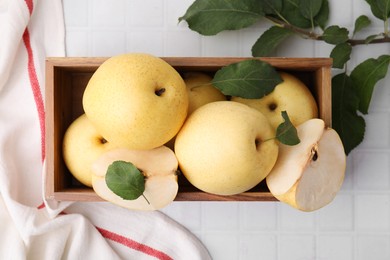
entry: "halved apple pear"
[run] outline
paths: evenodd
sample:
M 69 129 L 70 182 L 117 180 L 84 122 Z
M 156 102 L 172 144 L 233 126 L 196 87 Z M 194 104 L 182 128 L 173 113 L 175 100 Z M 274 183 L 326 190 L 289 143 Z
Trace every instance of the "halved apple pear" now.
M 93 175 L 92 178 L 92 186 L 94 190 L 100 197 L 121 207 L 137 210 L 155 210 L 160 209 L 166 206 L 174 200 L 178 191 L 178 185 L 176 172 L 178 167 L 178 162 L 173 151 L 167 147 L 162 146 L 149 150 L 131 150 L 124 148 L 114 149 L 103 154 L 93 163 L 92 168 Z M 142 172 L 145 177 L 145 188 L 143 195 L 134 200 L 126 200 L 115 194 L 107 185 L 105 177 L 108 167 L 115 161 L 123 161 L 130 162 L 138 168 Z
M 326 127 L 323 120 L 317 118 L 311 119 L 297 126 L 297 132 L 301 141 L 298 145 L 290 146 L 279 144 L 279 155 L 276 164 L 266 179 L 267 186 L 272 194 L 279 200 L 288 204 L 293 207 L 303 211 L 313 211 L 321 208 L 327 205 L 334 199 L 341 187 L 344 179 L 346 166 L 346 157 L 343 145 L 336 131 L 332 128 Z

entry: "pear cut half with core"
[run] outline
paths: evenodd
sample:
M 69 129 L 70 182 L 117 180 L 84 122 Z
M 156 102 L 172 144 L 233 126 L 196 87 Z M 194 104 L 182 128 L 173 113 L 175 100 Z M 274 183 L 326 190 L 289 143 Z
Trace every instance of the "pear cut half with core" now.
M 313 211 L 321 208 L 327 205 L 334 199 L 341 187 L 344 179 L 346 166 L 346 157 L 343 145 L 339 136 L 335 130 L 326 126 L 323 120 L 317 118 L 308 120 L 297 127 L 298 135 L 301 141 L 298 145 L 290 146 L 279 144 L 279 155 L 276 164 L 266 179 L 267 186 L 272 194 L 279 200 L 288 204 L 293 207 L 303 211 Z
M 162 146 L 149 150 L 132 150 L 120 148 L 109 151 L 100 156 L 92 165 L 92 186 L 95 192 L 103 199 L 125 208 L 137 210 L 157 210 L 166 206 L 174 200 L 178 191 L 178 183 L 176 174 L 178 167 L 178 162 L 173 151 L 166 146 Z M 145 188 L 143 195 L 134 200 L 126 200 L 115 194 L 107 185 L 105 180 L 105 176 L 108 168 L 114 161 L 124 161 L 133 163 L 145 176 Z

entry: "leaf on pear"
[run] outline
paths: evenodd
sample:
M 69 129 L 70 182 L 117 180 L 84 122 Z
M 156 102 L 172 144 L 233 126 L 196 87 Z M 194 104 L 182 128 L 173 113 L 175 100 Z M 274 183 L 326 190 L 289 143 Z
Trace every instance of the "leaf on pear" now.
M 365 15 L 361 15 L 355 20 L 355 24 L 353 34 L 354 35 L 358 32 L 367 27 L 371 24 L 371 20 Z
M 284 122 L 279 125 L 276 132 L 276 138 L 283 144 L 292 146 L 300 143 L 300 140 L 298 136 L 297 131 L 293 124 L 291 122 L 286 111 L 282 111 L 281 114 L 284 120 Z
M 257 57 L 261 57 L 270 56 L 275 49 L 285 40 L 289 37 L 294 34 L 291 30 L 284 28 L 276 26 L 272 26 L 272 27 L 265 31 L 258 39 L 255 43 L 252 48 L 252 56 Z
M 210 0 L 195 0 L 183 16 L 179 18 L 179 22 L 183 20 L 187 21 L 189 28 L 203 35 L 214 35 L 225 30 L 237 30 L 252 25 L 265 15 L 260 4 L 259 5 L 257 0 L 230 1 L 218 0 L 208 1 Z
M 333 49 L 330 54 L 330 56 L 333 60 L 333 68 L 343 68 L 346 62 L 350 59 L 350 55 L 352 51 L 352 46 L 348 43 L 344 42 L 344 43 L 337 44 Z
M 268 63 L 260 60 L 253 59 L 243 60 L 243 61 L 231 64 L 220 69 L 216 73 L 212 81 L 213 85 L 226 95 L 234 96 L 251 99 L 260 98 L 272 92 L 276 85 L 283 81 L 279 74 L 275 69 L 275 68 Z
M 376 59 L 372 58 L 366 60 L 355 67 L 352 72 L 350 76 L 353 82 L 353 85 L 360 101 L 359 104 L 359 109 L 362 113 L 367 114 L 371 99 L 373 91 L 375 86 L 378 81 L 386 76 L 390 61 L 390 55 L 382 55 Z
M 300 12 L 302 15 L 303 16 L 311 21 L 312 21 L 317 14 L 318 14 L 321 9 L 323 0 L 300 0 L 299 5 Z
M 390 0 L 366 0 L 366 1 L 370 6 L 372 14 L 379 19 L 383 21 L 386 21 L 390 16 Z
M 348 35 L 349 33 L 347 29 L 346 28 L 342 28 L 336 25 L 333 25 L 326 28 L 322 36 L 323 40 L 328 43 L 330 44 L 334 44 L 336 45 L 345 42 L 349 39 Z
M 365 121 L 363 117 L 357 114 L 357 110 L 359 105 L 359 98 L 355 92 L 354 83 L 349 76 L 344 73 L 340 73 L 332 78 L 332 128 L 337 131 L 342 141 L 345 151 L 347 155 L 363 141 L 365 130 Z
M 145 188 L 145 180 L 144 176 L 132 163 L 123 161 L 114 161 L 108 168 L 106 173 L 105 180 L 108 187 L 111 191 L 120 197 L 126 200 L 134 200 L 143 195 Z

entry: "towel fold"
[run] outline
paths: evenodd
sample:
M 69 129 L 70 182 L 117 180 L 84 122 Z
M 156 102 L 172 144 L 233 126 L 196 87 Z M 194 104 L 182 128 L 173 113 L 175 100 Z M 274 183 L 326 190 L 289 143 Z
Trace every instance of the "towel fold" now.
M 43 198 L 45 151 L 45 125 L 44 88 L 45 58 L 52 56 L 65 56 L 65 37 L 63 12 L 61 0 L 0 0 L 0 229 L 2 233 L 0 237 L 0 259 L 185 259 L 211 259 L 208 251 L 194 235 L 181 225 L 160 212 L 136 212 L 121 208 L 107 202 L 46 202 Z

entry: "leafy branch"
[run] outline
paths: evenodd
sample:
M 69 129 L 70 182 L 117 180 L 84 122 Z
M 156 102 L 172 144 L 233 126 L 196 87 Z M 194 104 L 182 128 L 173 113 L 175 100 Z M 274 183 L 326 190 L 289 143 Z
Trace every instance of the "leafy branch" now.
M 347 64 L 351 57 L 354 46 L 361 45 L 382 44 L 390 43 L 389 19 L 390 15 L 390 0 L 360 0 L 366 2 L 373 16 L 383 22 L 383 31 L 361 39 L 355 38 L 358 33 L 372 24 L 369 16 L 361 15 L 356 19 L 352 33 L 346 28 L 335 25 L 327 25 L 330 11 L 328 0 L 239 0 L 195 0 L 179 21 L 185 20 L 188 24 L 189 28 L 203 35 L 214 35 L 225 30 L 237 30 L 248 27 L 264 19 L 271 21 L 271 26 L 263 32 L 254 44 L 251 50 L 254 57 L 272 56 L 280 45 L 292 36 L 296 35 L 304 39 L 321 41 L 334 46 L 329 55 L 333 60 L 333 68 L 342 70 L 332 78 L 332 126 L 339 134 L 342 140 L 347 154 L 363 141 L 365 129 L 365 122 L 362 115 L 368 113 L 373 91 L 378 82 L 386 76 L 390 61 L 390 55 L 385 54 L 378 57 L 368 59 L 359 64 L 348 73 Z

